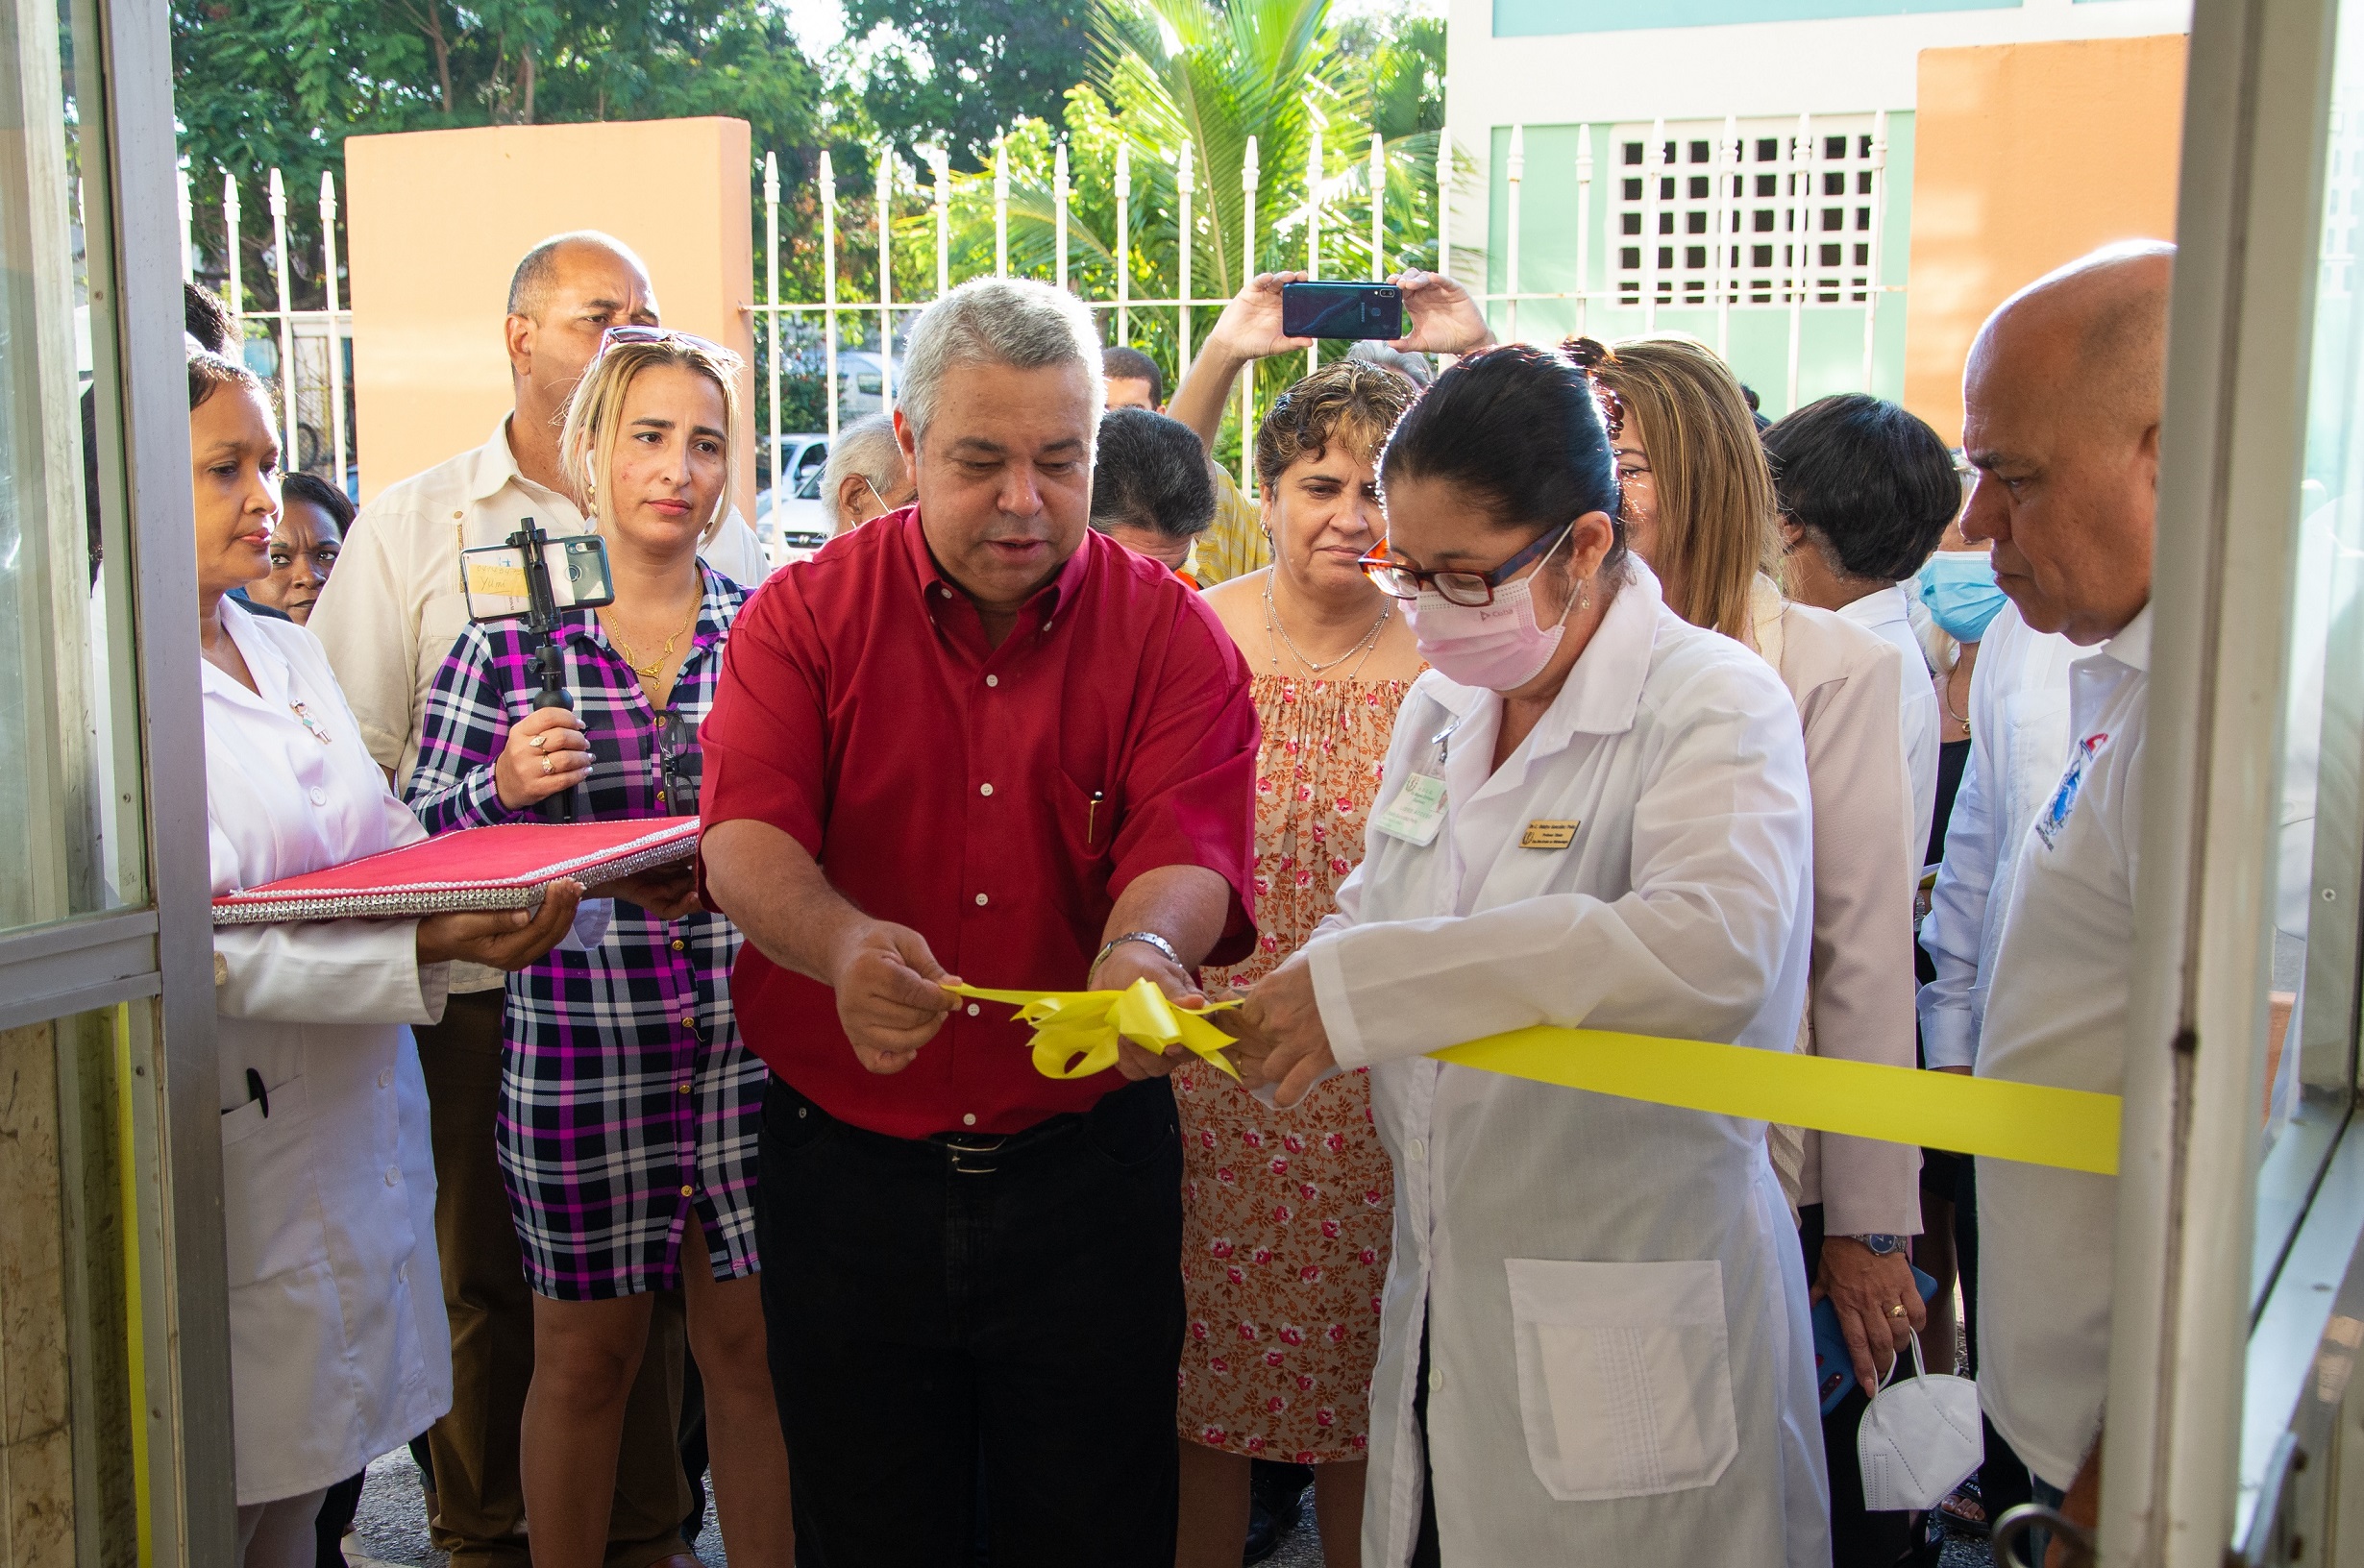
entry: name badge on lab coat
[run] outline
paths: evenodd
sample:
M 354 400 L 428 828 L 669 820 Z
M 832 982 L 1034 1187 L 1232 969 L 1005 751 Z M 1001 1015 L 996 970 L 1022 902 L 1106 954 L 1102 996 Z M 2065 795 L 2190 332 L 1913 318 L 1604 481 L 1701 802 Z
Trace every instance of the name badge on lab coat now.
M 1564 850 L 1571 846 L 1580 823 L 1576 821 L 1539 821 L 1528 822 L 1519 841 L 1519 847 L 1545 850 Z
M 1445 814 L 1446 789 L 1443 779 L 1428 772 L 1414 773 L 1376 820 L 1378 830 L 1414 845 L 1425 847 L 1436 840 Z

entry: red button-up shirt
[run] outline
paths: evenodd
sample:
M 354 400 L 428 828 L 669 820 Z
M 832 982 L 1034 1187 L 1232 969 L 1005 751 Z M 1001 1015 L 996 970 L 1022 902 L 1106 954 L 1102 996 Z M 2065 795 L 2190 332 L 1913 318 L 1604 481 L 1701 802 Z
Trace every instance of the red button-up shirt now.
M 1165 568 L 1091 532 L 1054 580 L 1027 601 L 1004 642 L 990 648 L 976 608 L 937 568 L 913 508 L 878 519 L 773 576 L 737 618 L 702 739 L 704 825 L 746 817 L 785 830 L 818 860 L 831 884 L 869 915 L 917 929 L 948 972 L 992 989 L 1081 990 L 1116 899 L 1138 875 L 1168 865 L 1205 866 L 1233 889 L 1226 930 L 1207 963 L 1234 962 L 1252 950 L 1253 766 L 1259 737 L 1244 663 L 1216 617 Z M 1089 1105 L 1123 1081 L 1115 1071 L 1066 1082 L 1040 1075 L 1007 1006 L 963 1004 L 900 1074 L 875 1076 L 861 1066 L 843 1032 L 832 989 L 775 966 L 749 942 L 730 983 L 742 1038 L 773 1069 L 835 1117 L 894 1137 L 1011 1132 Z

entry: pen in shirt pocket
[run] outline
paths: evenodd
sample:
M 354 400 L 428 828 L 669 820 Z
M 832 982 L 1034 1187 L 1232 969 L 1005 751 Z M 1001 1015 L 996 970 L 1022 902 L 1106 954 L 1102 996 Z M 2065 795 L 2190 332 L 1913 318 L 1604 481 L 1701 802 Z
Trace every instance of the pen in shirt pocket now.
M 1096 824 L 1096 812 L 1104 802 L 1105 796 L 1103 790 L 1095 789 L 1091 792 L 1087 811 L 1086 844 L 1088 848 L 1095 841 Z
M 267 1119 L 270 1114 L 269 1098 L 260 1074 L 258 1069 L 251 1066 L 245 1069 L 245 1079 L 249 1091 L 250 1102 L 259 1102 L 262 1116 Z

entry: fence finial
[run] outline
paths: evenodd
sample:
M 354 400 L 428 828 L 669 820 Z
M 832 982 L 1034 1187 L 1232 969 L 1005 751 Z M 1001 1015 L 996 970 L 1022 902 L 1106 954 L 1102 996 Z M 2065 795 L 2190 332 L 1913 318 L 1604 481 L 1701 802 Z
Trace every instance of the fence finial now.
M 242 241 L 240 233 L 241 208 L 236 178 L 228 171 L 223 170 L 223 201 L 227 276 L 225 302 L 232 319 L 234 344 L 243 353 Z
M 996 234 L 996 277 L 1006 278 L 1008 274 L 1008 212 L 1009 182 L 1006 154 L 1006 133 L 997 135 L 995 147 L 995 168 L 994 190 Z
M 1069 221 L 1071 189 L 1068 144 L 1062 139 L 1055 148 L 1054 160 L 1055 243 L 1055 276 L 1057 286 L 1065 290 L 1069 280 Z
M 1186 139 L 1179 150 L 1176 179 L 1179 213 L 1177 235 L 1178 274 L 1178 340 L 1176 367 L 1177 383 L 1189 365 L 1192 347 L 1192 279 L 1194 245 L 1192 200 L 1194 190 L 1194 145 Z
M 876 222 L 878 245 L 878 272 L 880 390 L 880 410 L 890 410 L 894 403 L 893 377 L 893 348 L 891 208 L 894 185 L 894 153 L 891 145 L 881 145 L 876 151 Z
M 337 201 L 332 174 L 325 169 L 321 175 L 319 204 L 321 222 L 327 336 L 325 347 L 329 372 L 332 464 L 331 482 L 343 488 L 347 464 L 348 435 L 344 397 L 343 334 L 340 329 L 340 309 L 336 238 Z
M 1117 228 L 1115 252 L 1117 312 L 1117 343 L 1129 346 L 1130 187 L 1132 183 L 1128 141 L 1119 140 L 1115 159 L 1115 195 L 1117 207 Z

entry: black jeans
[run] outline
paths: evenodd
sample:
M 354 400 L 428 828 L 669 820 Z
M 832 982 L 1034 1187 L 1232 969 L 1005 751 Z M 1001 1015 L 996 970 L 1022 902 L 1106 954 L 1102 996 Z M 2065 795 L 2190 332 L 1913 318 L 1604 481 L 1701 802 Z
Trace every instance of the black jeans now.
M 767 1092 L 759 1145 L 757 1232 L 772 1372 L 790 1458 L 800 1561 L 818 1568 L 946 1568 L 973 1555 L 980 1497 L 995 1562 L 1018 1568 L 1171 1568 L 1177 1511 L 1176 1380 L 1186 1314 L 1179 1270 L 1181 1147 L 1170 1087 L 1157 1079 L 1111 1091 L 1087 1115 L 1061 1117 L 1007 1139 L 897 1139 L 840 1123 L 776 1078 Z
M 1829 1414 L 1822 1417 L 1830 1490 L 1830 1523 L 1835 1568 L 1890 1568 L 1910 1547 L 1913 1537 L 1910 1514 L 1901 1511 L 1871 1511 L 1866 1508 L 1859 1458 L 1858 1430 L 1869 1402 L 1850 1369 L 1848 1396 Z M 1809 1283 L 1816 1278 L 1824 1237 L 1823 1209 L 1818 1203 L 1801 1209 L 1801 1241 Z

